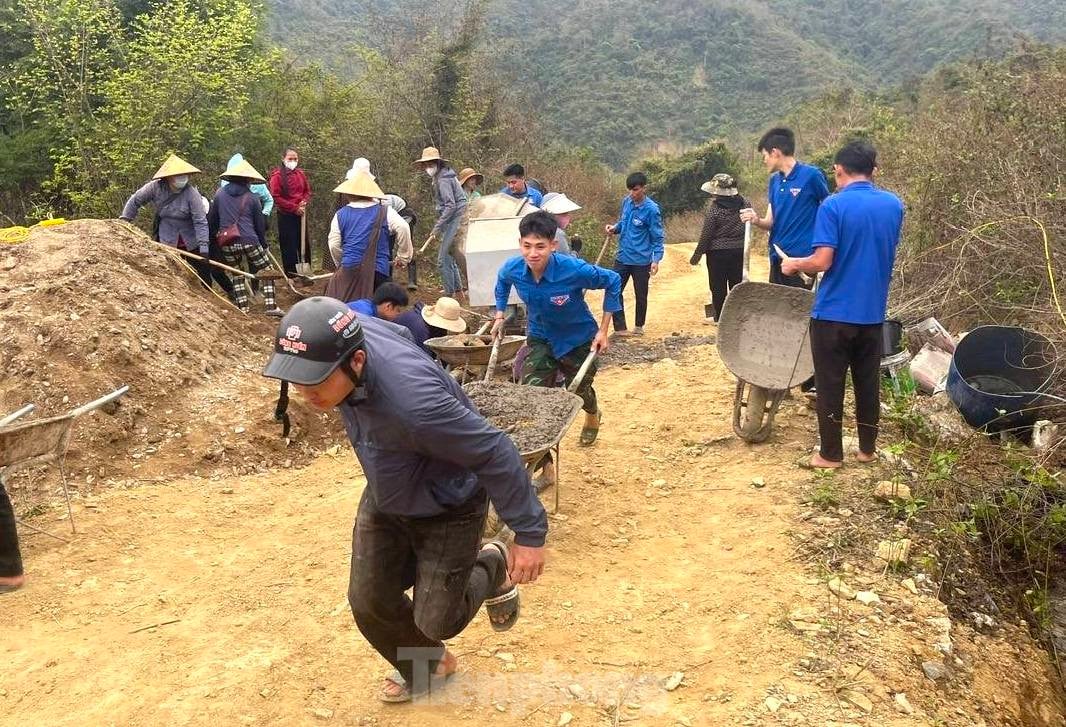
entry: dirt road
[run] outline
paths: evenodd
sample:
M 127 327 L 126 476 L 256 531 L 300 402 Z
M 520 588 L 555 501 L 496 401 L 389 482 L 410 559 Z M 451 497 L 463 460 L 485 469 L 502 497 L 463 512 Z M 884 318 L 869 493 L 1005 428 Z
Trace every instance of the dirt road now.
M 753 448 L 732 438 L 729 423 L 733 384 L 711 346 L 701 346 L 671 360 L 606 368 L 596 380 L 606 417 L 599 441 L 591 450 L 576 447 L 577 427 L 568 435 L 562 457 L 561 512 L 551 518 L 549 567 L 540 583 L 525 589 L 521 625 L 501 637 L 490 630 L 483 615 L 450 647 L 460 655 L 461 673 L 436 703 L 391 708 L 374 699 L 385 666 L 356 632 L 345 599 L 352 520 L 363 483 L 348 447 L 303 469 L 278 471 L 266 477 L 181 481 L 106 493 L 77 506 L 79 533 L 68 546 L 35 536 L 25 541 L 29 588 L 0 598 L 4 627 L 0 649 L 0 724 L 230 725 L 315 724 L 447 725 L 456 724 L 557 725 L 570 714 L 574 724 L 928 724 L 944 703 L 913 664 L 894 683 L 882 681 L 914 657 L 907 642 L 870 637 L 863 657 L 844 657 L 843 642 L 796 631 L 789 623 L 797 609 L 814 609 L 823 623 L 833 614 L 824 578 L 796 556 L 792 537 L 812 477 L 792 464 L 812 439 L 812 419 L 788 402 L 773 442 Z M 706 275 L 687 266 L 688 249 L 674 247 L 653 285 L 649 340 L 675 332 L 709 335 L 714 329 L 701 325 Z M 835 676 L 855 665 L 854 684 L 871 702 L 872 712 L 843 692 Z M 983 699 L 940 723 L 977 724 L 993 703 Z M 894 703 L 893 693 L 909 690 L 913 716 Z M 1021 647 L 983 645 L 989 655 Z M 868 629 L 891 628 L 890 614 Z M 1021 698 L 1005 688 L 1006 702 Z M 957 638 L 958 654 L 970 642 Z

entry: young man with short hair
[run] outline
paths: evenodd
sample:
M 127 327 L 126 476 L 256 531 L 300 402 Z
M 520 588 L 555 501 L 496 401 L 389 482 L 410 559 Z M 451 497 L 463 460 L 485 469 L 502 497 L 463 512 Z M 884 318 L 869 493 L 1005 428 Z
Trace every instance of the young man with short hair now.
M 635 299 L 635 327 L 632 332 L 628 331 L 624 308 L 620 308 L 613 318 L 616 335 L 643 335 L 647 314 L 647 303 L 650 277 L 658 273 L 659 264 L 664 255 L 665 236 L 660 208 L 646 193 L 647 177 L 643 172 L 634 172 L 627 177 L 626 185 L 629 192 L 622 202 L 621 215 L 618 222 L 605 226 L 606 234 L 619 234 L 614 270 L 620 275 L 622 290 L 632 277 Z
M 383 702 L 409 702 L 458 670 L 457 658 L 442 643 L 463 631 L 484 603 L 494 631 L 509 630 L 520 617 L 517 584 L 533 582 L 543 573 L 547 518 L 512 439 L 481 416 L 455 379 L 382 320 L 359 316 L 340 300 L 314 296 L 298 302 L 282 320 L 276 333 L 274 352 L 262 375 L 290 382 L 311 406 L 324 412 L 337 408 L 366 480 L 354 526 L 348 598 L 357 627 L 373 648 L 397 670 L 385 678 L 379 697 Z M 480 545 L 489 501 L 515 534 L 513 546 L 494 541 Z
M 520 164 L 514 163 L 504 169 L 503 174 L 506 184 L 499 192 L 518 199 L 528 198 L 531 204 L 539 208 L 543 205 L 543 195 L 540 190 L 527 183 L 525 176 L 525 168 Z
M 812 456 L 811 465 L 817 468 L 838 468 L 843 463 L 842 420 L 846 375 L 850 368 L 855 394 L 860 463 L 875 460 L 879 418 L 881 330 L 886 313 L 888 292 L 905 209 L 899 197 L 872 184 L 876 163 L 876 149 L 868 143 L 859 141 L 847 144 L 836 154 L 833 170 L 839 191 L 827 199 L 819 208 L 813 234 L 814 253 L 802 258 L 785 257 L 780 264 L 784 275 L 824 273 L 811 314 L 810 339 L 815 368 L 820 445 L 819 451 Z
M 823 172 L 817 167 L 800 162 L 795 157 L 795 137 L 792 129 L 777 127 L 769 130 L 759 141 L 758 149 L 762 154 L 764 164 L 771 173 L 767 191 L 768 205 L 766 216 L 761 219 L 753 209 L 741 210 L 741 219 L 769 232 L 769 255 L 771 267 L 769 282 L 788 286 L 810 288 L 812 283 L 805 283 L 799 275 L 787 275 L 782 272 L 780 257 L 774 249 L 779 246 L 789 257 L 805 257 L 812 253 L 811 241 L 818 207 L 830 193 Z
M 365 316 L 378 318 L 405 327 L 411 332 L 414 342 L 428 352 L 423 343 L 432 336 L 429 329 L 421 314 L 422 303 L 417 303 L 414 308 L 408 310 L 409 297 L 404 287 L 394 282 L 390 281 L 378 286 L 371 299 L 362 299 L 349 302 L 349 307 Z
M 542 386 L 553 386 L 561 370 L 568 386 L 591 351 L 602 352 L 608 348 L 608 329 L 612 315 L 621 308 L 621 280 L 617 273 L 590 264 L 574 257 L 555 254 L 557 224 L 553 216 L 542 210 L 523 217 L 519 226 L 521 255 L 509 259 L 500 269 L 495 290 L 496 308 L 494 332 L 503 326 L 510 293 L 513 286 L 527 307 L 528 323 L 527 345 L 529 350 L 522 367 L 523 383 Z M 580 440 L 582 445 L 591 445 L 596 439 L 602 418 L 593 384 L 596 368 L 595 361 L 589 368 L 576 392 L 582 399 L 586 417 Z M 598 325 L 584 298 L 585 290 L 604 289 L 603 313 Z

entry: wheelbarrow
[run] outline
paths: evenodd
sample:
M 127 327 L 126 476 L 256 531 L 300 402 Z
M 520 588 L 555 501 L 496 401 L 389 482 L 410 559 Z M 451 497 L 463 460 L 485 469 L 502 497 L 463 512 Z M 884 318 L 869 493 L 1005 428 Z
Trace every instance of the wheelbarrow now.
M 559 511 L 559 493 L 561 478 L 561 441 L 580 413 L 583 403 L 581 398 L 569 391 L 567 395 L 571 405 L 570 413 L 562 421 L 560 428 L 544 441 L 524 451 L 520 451 L 520 455 L 529 477 L 530 487 L 535 489 L 533 482 L 534 471 L 545 455 L 551 454 L 556 468 L 554 503 L 553 513 Z M 487 539 L 508 537 L 513 534 L 501 520 L 491 505 L 484 532 Z M 528 392 L 542 392 L 546 397 L 551 390 L 547 388 L 535 387 L 521 387 Z M 493 386 L 517 388 L 522 385 L 502 382 L 492 382 Z M 468 388 L 474 384 L 467 384 L 464 388 Z
M 787 391 L 812 377 L 814 370 L 808 334 L 810 313 L 815 293 L 805 289 L 749 280 L 751 234 L 749 223 L 745 229 L 742 282 L 731 289 L 720 312 L 717 335 L 717 347 L 722 362 L 737 379 L 733 410 L 733 429 L 737 436 L 750 443 L 764 442 L 771 434 L 774 417 Z
M 496 361 L 507 361 L 513 359 L 526 340 L 525 336 L 512 335 L 498 337 L 498 345 L 494 346 L 494 337 L 490 334 L 457 334 L 427 339 L 424 344 L 435 353 L 440 361 L 453 368 L 465 368 L 473 372 L 476 378 L 486 371 L 493 355 L 493 349 L 497 348 Z

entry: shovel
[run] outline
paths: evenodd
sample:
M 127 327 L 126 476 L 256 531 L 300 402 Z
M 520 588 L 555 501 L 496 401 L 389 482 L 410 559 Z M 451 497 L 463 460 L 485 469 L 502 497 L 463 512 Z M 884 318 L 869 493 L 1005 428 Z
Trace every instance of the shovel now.
M 600 266 L 602 260 L 605 252 L 609 245 L 611 240 L 611 236 L 609 233 L 605 238 L 605 239 L 597 256 L 595 263 L 596 266 Z
M 306 210 L 300 217 L 300 261 L 296 265 L 296 271 L 298 275 L 306 277 L 312 275 L 312 269 L 310 259 L 310 251 L 307 244 L 306 233 Z

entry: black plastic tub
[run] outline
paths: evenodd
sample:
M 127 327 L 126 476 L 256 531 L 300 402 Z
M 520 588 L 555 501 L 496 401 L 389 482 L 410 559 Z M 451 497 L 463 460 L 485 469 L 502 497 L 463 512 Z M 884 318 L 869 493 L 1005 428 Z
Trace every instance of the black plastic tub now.
M 1041 417 L 1041 408 L 1053 402 L 1044 395 L 1056 371 L 1056 352 L 1053 343 L 1040 334 L 1023 328 L 1000 326 L 983 326 L 973 330 L 959 343 L 953 356 L 947 380 L 947 393 L 963 417 L 971 426 L 991 432 L 1026 429 Z

